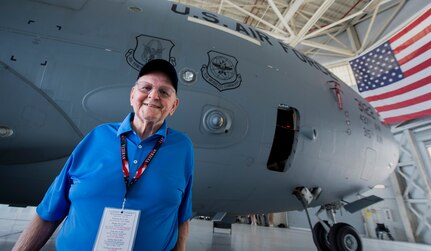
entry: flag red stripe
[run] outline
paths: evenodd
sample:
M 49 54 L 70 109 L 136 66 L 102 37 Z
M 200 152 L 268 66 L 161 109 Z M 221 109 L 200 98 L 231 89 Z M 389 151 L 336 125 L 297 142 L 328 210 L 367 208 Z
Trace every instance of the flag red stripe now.
M 402 65 L 406 63 L 415 57 L 416 57 L 425 52 L 431 48 L 431 41 L 429 42 L 411 53 L 398 61 L 400 65 Z
M 407 100 L 400 102 L 394 104 L 377 107 L 376 108 L 377 111 L 379 112 L 383 112 L 391 110 L 403 108 L 421 103 L 426 101 L 431 100 L 431 93 L 426 93 L 426 94 Z
M 407 86 L 388 92 L 378 95 L 376 95 L 365 98 L 368 102 L 370 102 L 384 99 L 403 94 L 431 83 L 431 76 L 428 76 L 411 84 Z
M 431 32 L 431 25 L 430 25 L 423 30 L 412 37 L 394 49 L 393 50 L 395 54 L 397 54 L 414 43 L 421 39 L 429 33 Z
M 389 124 L 393 123 L 400 122 L 412 119 L 417 118 L 428 115 L 431 115 L 431 109 L 427 109 L 427 110 L 422 111 L 399 116 L 393 117 L 391 117 L 384 119 L 385 123 Z
M 413 22 L 408 25 L 408 26 L 398 33 L 388 40 L 392 43 L 407 33 L 423 21 L 431 15 L 431 8 L 427 11 L 421 16 Z
M 412 75 L 417 73 L 417 72 L 421 71 L 426 68 L 430 66 L 431 66 L 431 58 L 427 59 L 427 60 L 404 72 L 404 77 L 408 77 Z

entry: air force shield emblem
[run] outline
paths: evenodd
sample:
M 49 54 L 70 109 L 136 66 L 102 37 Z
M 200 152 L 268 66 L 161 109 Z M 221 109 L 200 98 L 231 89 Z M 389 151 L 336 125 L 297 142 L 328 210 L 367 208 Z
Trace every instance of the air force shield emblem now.
M 171 57 L 171 53 L 172 49 L 175 45 L 172 41 L 165 39 L 141 34 L 135 38 L 136 40 L 136 44 L 134 49 L 129 49 L 125 56 L 128 64 L 135 69 L 139 71 L 144 64 L 154 59 L 164 59 L 169 61 L 172 65 L 176 66 L 175 58 Z
M 201 69 L 201 73 L 203 78 L 212 85 L 220 91 L 226 91 L 224 90 L 234 89 L 239 87 L 242 81 L 241 75 L 237 73 L 237 66 L 238 62 L 237 59 L 232 56 L 212 50 L 207 53 L 209 60 L 207 65 L 203 65 Z

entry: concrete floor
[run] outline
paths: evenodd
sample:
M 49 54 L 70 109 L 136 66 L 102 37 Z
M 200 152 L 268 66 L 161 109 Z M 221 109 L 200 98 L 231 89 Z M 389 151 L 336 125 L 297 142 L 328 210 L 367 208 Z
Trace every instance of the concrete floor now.
M 212 222 L 203 220 L 194 219 L 191 223 L 190 233 L 187 250 L 192 251 L 260 251 L 264 250 L 277 251 L 316 251 L 313 242 L 311 232 L 306 230 L 297 230 L 256 226 L 244 224 L 234 224 L 232 227 L 232 233 L 230 234 L 229 230 L 216 228 L 213 233 Z M 12 247 L 20 234 L 33 216 L 35 212 L 34 207 L 24 208 L 15 208 L 4 205 L 0 205 L 0 251 L 9 251 Z M 369 239 L 363 239 L 364 251 L 403 251 L 407 250 L 412 251 L 431 251 L 431 246 L 392 241 L 385 241 Z M 45 246 L 42 251 L 55 251 L 55 235 Z

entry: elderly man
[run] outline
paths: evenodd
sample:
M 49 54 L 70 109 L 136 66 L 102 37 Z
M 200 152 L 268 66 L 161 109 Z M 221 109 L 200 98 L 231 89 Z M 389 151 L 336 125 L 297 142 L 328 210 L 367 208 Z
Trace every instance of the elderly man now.
M 124 250 L 171 250 L 185 250 L 189 227 L 189 220 L 192 215 L 191 207 L 194 155 L 191 141 L 185 134 L 167 127 L 166 117 L 173 115 L 179 104 L 177 94 L 178 77 L 173 66 L 165 60 L 157 59 L 149 62 L 141 68 L 137 81 L 130 92 L 130 102 L 133 110 L 122 123 L 109 123 L 98 126 L 87 135 L 74 150 L 60 173 L 52 184 L 37 208 L 37 214 L 16 243 L 14 250 L 36 250 L 41 248 L 64 218 L 64 222 L 57 236 L 56 244 L 57 250 L 107 250 L 113 247 L 120 247 Z

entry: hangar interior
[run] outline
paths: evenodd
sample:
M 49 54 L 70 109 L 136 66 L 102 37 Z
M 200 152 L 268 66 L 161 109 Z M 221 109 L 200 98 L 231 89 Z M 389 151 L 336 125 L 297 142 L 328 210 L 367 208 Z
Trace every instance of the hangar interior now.
M 227 16 L 261 30 L 296 48 L 325 66 L 356 91 L 359 91 L 349 63 L 353 58 L 365 53 L 389 38 L 397 31 L 404 27 L 420 13 L 431 6 L 425 1 L 387 0 L 382 1 L 368 0 L 354 0 L 350 1 L 336 0 L 236 0 L 177 0 L 175 1 Z M 384 223 L 394 240 L 431 245 L 431 184 L 430 180 L 431 170 L 431 120 L 430 116 L 409 121 L 392 124 L 392 131 L 400 145 L 401 155 L 396 171 L 386 183 L 374 188 L 362 196 L 372 194 L 382 197 L 384 201 L 366 208 L 359 214 L 350 215 L 346 212 L 340 219 L 347 218 L 365 237 L 376 238 L 376 223 Z M 283 214 L 275 217 L 275 221 L 283 222 L 293 228 L 309 228 L 304 212 L 287 212 L 287 216 Z M 379 237 L 389 239 L 387 235 Z
M 365 53 L 390 37 L 396 31 L 402 28 L 421 12 L 431 7 L 428 1 L 414 0 L 251 0 L 173 0 L 176 2 L 196 7 L 230 17 L 240 22 L 265 32 L 302 52 L 309 57 L 324 65 L 355 90 L 358 91 L 355 79 L 349 65 L 349 61 L 358 56 Z M 364 194 L 357 194 L 357 198 L 373 194 L 383 198 L 383 201 L 368 207 L 355 214 L 344 213 L 337 216 L 344 221 L 349 222 L 366 238 L 392 240 L 403 242 L 431 245 L 431 116 L 391 124 L 392 131 L 399 144 L 401 155 L 395 173 L 385 183 L 375 187 Z M 308 229 L 308 223 L 302 210 L 290 212 L 276 212 L 273 225 L 284 224 L 290 229 Z M 14 215 L 14 220 L 26 223 L 33 211 L 0 207 L 1 215 Z M 22 227 L 19 223 L 0 236 L 4 239 L 21 231 Z M 377 236 L 376 229 L 378 223 L 385 225 L 384 235 Z M 309 211 L 314 214 L 319 208 L 314 208 Z M 39 0 L 48 3 L 52 0 Z M 238 227 L 234 227 L 232 231 L 239 230 Z

